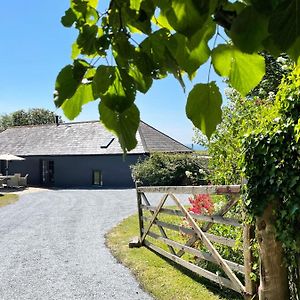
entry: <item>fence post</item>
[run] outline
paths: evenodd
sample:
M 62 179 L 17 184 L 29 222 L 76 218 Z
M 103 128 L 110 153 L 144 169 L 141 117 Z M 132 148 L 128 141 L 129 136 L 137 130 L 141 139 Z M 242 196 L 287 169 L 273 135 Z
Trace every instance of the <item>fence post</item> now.
M 255 236 L 255 228 L 253 225 L 249 224 L 244 224 L 243 227 L 243 249 L 244 259 L 245 281 L 245 286 L 246 294 L 243 299 L 247 300 L 258 299 L 257 290 L 257 284 L 255 281 L 251 280 L 251 276 L 252 268 L 254 260 L 253 251 L 251 248 L 251 240 L 252 242 Z M 244 220 L 245 218 L 245 213 L 244 215 Z
M 143 219 L 143 211 L 141 207 L 142 203 L 142 199 L 141 194 L 138 190 L 138 187 L 141 185 L 139 181 L 138 181 L 134 184 L 136 185 L 137 201 L 138 214 L 139 226 L 139 246 L 142 246 L 141 240 L 143 235 L 144 224 Z
M 297 256 L 297 274 L 298 276 L 297 280 L 298 278 L 297 285 L 297 291 L 299 299 L 300 297 L 300 256 L 298 253 Z
M 129 243 L 129 248 L 138 248 L 142 246 L 141 239 L 142 239 L 143 231 L 143 212 L 141 207 L 142 203 L 142 199 L 141 194 L 138 190 L 139 184 L 138 180 L 137 182 L 135 182 L 136 193 L 137 201 L 138 216 L 139 226 L 139 237 L 135 237 L 130 240 Z

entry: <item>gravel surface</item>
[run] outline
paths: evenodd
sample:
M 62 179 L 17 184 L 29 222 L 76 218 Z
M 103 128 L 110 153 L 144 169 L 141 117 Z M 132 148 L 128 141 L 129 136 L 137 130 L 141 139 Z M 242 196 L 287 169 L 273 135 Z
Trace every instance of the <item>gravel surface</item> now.
M 0 209 L 0 300 L 44 299 L 123 299 L 152 299 L 149 295 L 142 291 L 130 271 L 116 261 L 105 246 L 104 234 L 127 216 L 136 211 L 135 190 L 53 190 L 22 195 L 17 203 Z

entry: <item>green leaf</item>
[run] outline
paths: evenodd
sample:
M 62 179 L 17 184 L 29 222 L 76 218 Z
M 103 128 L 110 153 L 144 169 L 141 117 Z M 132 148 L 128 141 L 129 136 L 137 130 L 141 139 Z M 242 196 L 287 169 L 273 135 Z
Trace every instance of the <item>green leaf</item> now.
M 84 60 L 82 59 L 75 59 L 73 65 L 73 75 L 74 79 L 78 81 L 80 83 L 84 77 L 84 76 L 86 72 L 90 67 L 90 64 Z
M 212 51 L 212 62 L 215 70 L 220 76 L 227 77 L 231 85 L 241 93 L 241 95 L 246 96 L 253 88 L 257 86 L 263 77 L 265 73 L 265 65 L 264 58 L 257 54 L 247 54 L 242 52 L 235 47 L 230 45 L 220 45 Z
M 291 215 L 293 216 L 294 215 L 298 212 L 300 208 L 298 204 L 296 203 L 297 204 L 293 204 L 291 211 Z
M 78 88 L 73 96 L 65 101 L 62 105 L 61 107 L 65 115 L 68 119 L 72 120 L 78 116 L 82 110 L 82 106 L 87 103 L 94 100 L 94 98 L 91 84 L 81 84 Z
M 96 73 L 94 77 L 92 87 L 93 85 L 93 91 L 95 96 L 100 97 L 100 95 L 106 93 L 108 89 L 113 83 L 115 79 L 116 74 L 114 73 L 116 72 L 115 67 L 102 65 L 97 68 Z
M 146 76 L 151 76 L 156 68 L 156 66 L 154 62 L 148 54 L 142 51 L 144 49 L 136 49 L 135 53 L 135 57 L 134 62 L 135 64 L 142 73 Z
M 186 113 L 188 118 L 193 122 L 194 126 L 201 130 L 209 139 L 215 130 L 217 125 L 221 122 L 222 110 L 221 112 L 222 97 L 217 86 L 216 86 L 215 82 L 212 82 L 208 84 L 199 84 L 195 85 L 189 94 L 187 101 L 186 108 Z
M 185 36 L 178 33 L 175 33 L 170 39 L 170 43 L 167 44 L 168 48 L 172 54 L 175 58 L 177 62 L 182 69 L 187 72 L 190 77 L 197 71 L 200 66 L 207 61 L 210 55 L 210 49 L 207 44 L 208 42 L 215 32 L 216 24 L 212 21 L 205 23 L 200 30 L 193 35 L 189 41 Z
M 105 93 L 100 95 L 102 102 L 111 110 L 116 112 L 121 113 L 129 108 L 133 103 L 135 99 L 135 85 L 133 79 L 128 75 L 126 71 L 121 71 L 117 68 L 115 72 L 115 77 L 113 82 Z
M 90 67 L 86 72 L 84 77 L 82 81 L 85 84 L 89 83 L 90 84 L 94 83 L 93 82 L 94 77 L 96 73 L 96 69 L 94 67 Z M 96 94 L 96 98 L 94 94 L 94 97 L 96 100 L 97 96 Z M 93 89 L 93 86 L 92 87 Z
M 72 46 L 71 58 L 74 60 L 75 59 L 80 55 L 80 50 L 76 41 L 75 41 Z
M 299 26 L 300 18 L 300 0 L 287 0 L 280 4 L 272 15 L 270 19 L 269 26 L 269 31 L 272 36 L 274 41 L 281 50 L 284 51 L 288 50 L 300 35 L 300 24 Z
M 190 0 L 173 0 L 170 7 L 164 12 L 170 25 L 177 31 L 189 37 L 199 30 L 206 21 L 209 15 L 209 1 L 203 0 L 196 1 Z
M 91 55 L 96 54 L 97 50 L 95 44 L 96 46 L 97 38 L 98 28 L 96 25 L 90 26 L 86 24 L 82 28 L 82 30 L 78 36 L 77 41 L 78 46 L 81 50 L 81 54 Z
M 143 52 L 148 54 L 148 56 L 152 57 L 153 60 L 157 62 L 164 61 L 164 55 L 166 47 L 165 43 L 168 39 L 169 34 L 168 30 L 167 30 L 163 28 L 155 32 L 145 39 L 144 40 L 140 45 L 140 47 Z
M 110 47 L 111 41 L 108 34 L 103 34 L 102 32 L 99 36 L 99 31 L 98 32 L 99 37 L 97 39 L 95 43 L 96 48 L 97 50 L 97 54 L 100 56 L 106 56 L 106 52 L 105 51 Z
M 146 34 L 151 34 L 152 30 L 151 25 L 151 20 L 154 14 L 155 8 L 153 1 L 140 1 L 140 5 L 139 10 L 131 9 L 125 9 L 123 5 L 122 10 L 122 21 L 124 24 L 126 23 L 132 32 L 138 32 L 138 31 L 142 32 Z M 137 6 L 137 2 L 135 5 Z
M 135 52 L 135 47 L 129 42 L 128 37 L 124 32 L 120 32 L 115 34 L 114 35 L 112 42 L 113 53 L 118 65 L 120 66 L 120 65 L 124 67 L 128 67 L 128 61 L 134 58 Z
M 121 146 L 124 152 L 130 151 L 136 147 L 137 143 L 136 137 L 136 133 L 138 129 L 140 121 L 140 117 L 138 108 L 133 104 L 126 110 L 121 113 L 116 112 L 111 110 L 101 101 L 99 105 L 100 120 L 108 130 L 112 131 L 118 138 Z
M 288 50 L 287 52 L 290 57 L 299 65 L 300 63 L 300 37 L 298 37 L 296 41 L 294 43 Z
M 73 96 L 77 89 L 80 83 L 81 82 L 74 78 L 73 67 L 72 65 L 68 65 L 62 69 L 59 73 L 56 79 L 55 88 L 57 95 L 55 99 L 55 106 L 60 107 L 65 100 Z
M 274 57 L 279 57 L 282 52 L 275 43 L 271 36 L 269 36 L 263 41 L 263 45 L 264 49 L 266 49 L 268 53 Z
M 96 9 L 98 5 L 98 0 L 87 0 L 89 6 L 94 7 L 92 8 Z
M 263 0 L 265 1 L 257 0 L 251 0 L 251 3 L 258 13 L 259 12 L 260 12 L 267 15 L 270 15 L 270 11 L 271 13 L 275 7 L 278 3 L 278 1 L 270 0 Z
M 154 23 L 158 26 L 162 28 L 164 27 L 165 28 L 171 31 L 174 30 L 170 24 L 169 23 L 166 17 L 163 12 L 160 12 L 159 16 L 157 18 L 153 18 L 152 21 Z
M 131 63 L 129 71 L 129 75 L 133 78 L 137 88 L 140 92 L 145 93 L 148 91 L 151 86 L 153 81 L 151 77 L 144 74 L 140 71 L 136 65 L 132 64 Z
M 189 50 L 189 55 L 188 60 L 190 60 L 190 64 L 193 64 L 193 66 L 190 70 L 189 75 L 190 75 L 196 71 L 201 65 L 207 61 L 211 53 L 210 49 L 208 46 L 208 42 L 212 37 L 215 33 L 216 27 L 215 23 L 211 20 L 210 20 L 204 24 L 191 38 L 189 42 L 188 41 L 187 46 Z
M 130 0 L 130 9 L 138 11 L 140 8 L 140 7 L 142 0 Z
M 140 44 L 141 54 L 143 53 L 147 54 L 148 58 L 146 62 L 148 62 L 150 67 L 152 68 L 151 72 L 153 75 L 157 75 L 158 78 L 166 72 L 166 69 L 171 60 L 173 60 L 173 65 L 175 60 L 168 48 L 167 49 L 166 43 L 168 43 L 169 31 L 165 29 L 161 29 L 150 35 L 148 38 L 147 38 Z
M 96 9 L 93 8 L 89 8 L 87 11 L 86 16 L 85 14 L 86 22 L 87 24 L 91 26 L 96 24 L 97 23 L 99 19 L 99 15 Z
M 268 18 L 265 16 L 260 14 L 251 6 L 244 9 L 237 17 L 234 21 L 230 30 L 230 36 L 235 46 L 237 46 L 241 51 L 249 53 L 257 52 L 262 46 L 262 42 L 268 35 Z
M 63 26 L 67 27 L 71 27 L 77 19 L 77 15 L 74 12 L 72 8 L 69 8 L 69 9 L 65 11 L 65 15 L 61 18 L 61 22 L 63 25 Z
M 182 69 L 189 73 L 188 70 L 192 67 L 194 70 L 193 66 L 190 66 L 190 64 L 189 60 L 187 60 L 189 57 L 189 50 L 187 46 L 188 39 L 183 35 L 179 33 L 176 33 L 171 36 L 168 44 L 167 45 L 168 49 L 174 57 Z
M 181 72 L 180 67 L 177 62 L 175 56 L 171 53 L 172 49 L 172 46 L 169 39 L 170 35 L 169 31 L 164 28 L 153 33 L 140 44 L 140 55 L 145 53 L 148 58 L 143 65 L 152 68 L 151 69 L 151 74 L 152 78 L 157 79 L 164 78 L 169 73 L 173 74 L 176 79 L 178 79 L 181 86 L 183 83 L 181 76 Z M 141 64 L 138 57 L 135 59 L 135 63 L 144 74 L 143 68 L 144 68 Z M 177 46 L 176 41 L 175 41 L 174 45 Z M 180 57 L 180 55 L 177 56 Z

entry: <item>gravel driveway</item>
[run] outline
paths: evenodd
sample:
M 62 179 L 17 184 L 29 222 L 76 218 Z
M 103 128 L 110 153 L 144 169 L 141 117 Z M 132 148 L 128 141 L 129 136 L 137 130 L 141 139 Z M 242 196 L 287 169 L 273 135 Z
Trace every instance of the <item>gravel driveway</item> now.
M 19 201 L 15 204 L 0 208 L 0 300 L 47 299 L 137 299 L 153 299 L 140 289 L 138 284 L 128 270 L 116 261 L 105 246 L 104 234 L 125 217 L 136 211 L 135 190 L 53 190 L 22 195 Z

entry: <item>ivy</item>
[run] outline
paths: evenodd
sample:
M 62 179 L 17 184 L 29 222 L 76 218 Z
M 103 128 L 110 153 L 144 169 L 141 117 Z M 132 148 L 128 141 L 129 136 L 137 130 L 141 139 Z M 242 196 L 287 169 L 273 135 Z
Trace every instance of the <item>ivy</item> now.
M 245 203 L 251 215 L 258 216 L 262 214 L 267 205 L 273 201 L 279 204 L 276 213 L 276 220 L 277 238 L 282 242 L 287 252 L 291 255 L 295 253 L 300 253 L 300 239 L 298 231 L 300 224 L 300 205 L 299 201 L 300 195 L 300 157 L 299 130 L 300 94 L 300 68 L 298 67 L 289 75 L 283 80 L 276 97 L 276 103 L 278 110 L 278 116 L 270 122 L 267 126 L 259 128 L 254 132 L 248 135 L 243 141 L 244 151 L 244 170 L 247 180 L 247 186 L 245 194 Z
M 78 31 L 78 36 L 72 47 L 72 55 L 73 63 L 63 68 L 57 77 L 55 86 L 56 92 L 55 105 L 62 108 L 68 118 L 74 118 L 81 110 L 82 105 L 93 100 L 99 100 L 112 113 L 111 117 L 100 115 L 100 119 L 107 128 L 114 128 L 115 133 L 121 138 L 120 142 L 125 151 L 133 149 L 137 126 L 128 126 L 125 136 L 122 128 L 115 125 L 115 115 L 121 115 L 126 111 L 136 110 L 134 103 L 137 91 L 146 93 L 154 81 L 173 75 L 185 90 L 185 73 L 191 81 L 205 62 L 209 61 L 220 76 L 227 78 L 232 86 L 244 96 L 260 82 L 265 72 L 264 59 L 256 52 L 264 50 L 276 57 L 282 52 L 287 52 L 297 63 L 299 55 L 300 32 L 298 23 L 300 0 L 237 1 L 199 0 L 110 0 L 106 10 L 99 12 L 97 0 L 70 0 L 70 7 L 62 18 L 61 23 L 67 27 L 75 27 Z M 203 113 L 203 109 L 199 108 L 205 102 L 202 97 L 197 102 L 194 95 L 198 93 L 199 83 L 195 83 L 188 97 L 188 103 L 193 98 L 193 105 L 199 113 L 192 113 L 187 109 L 188 116 L 195 125 L 209 136 L 220 121 L 219 113 L 220 101 L 212 101 L 210 109 Z M 139 113 L 129 114 L 134 124 L 139 123 Z M 200 84 L 211 85 L 210 79 Z M 210 93 L 205 93 L 208 102 L 211 98 Z M 87 95 L 89 96 L 87 100 L 81 100 Z M 220 45 L 221 38 L 224 44 Z

